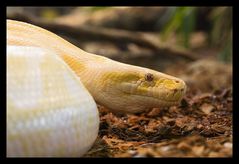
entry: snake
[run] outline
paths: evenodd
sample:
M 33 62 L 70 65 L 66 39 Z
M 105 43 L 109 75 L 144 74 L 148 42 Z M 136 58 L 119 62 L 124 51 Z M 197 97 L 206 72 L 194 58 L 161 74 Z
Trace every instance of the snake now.
M 100 118 L 97 104 L 101 105 L 108 109 L 113 113 L 135 114 L 147 111 L 153 108 L 162 107 L 167 107 L 179 104 L 185 94 L 186 88 L 186 84 L 182 79 L 154 70 L 134 65 L 127 64 L 99 55 L 87 52 L 70 43 L 61 37 L 45 29 L 29 23 L 7 19 L 7 49 L 7 121 L 7 157 L 81 157 L 90 149 L 96 140 L 99 130 Z

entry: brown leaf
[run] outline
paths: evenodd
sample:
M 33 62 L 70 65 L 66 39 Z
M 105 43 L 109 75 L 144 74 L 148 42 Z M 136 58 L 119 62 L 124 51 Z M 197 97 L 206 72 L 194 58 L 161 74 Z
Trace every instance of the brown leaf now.
M 159 108 L 154 108 L 146 115 L 150 117 L 155 117 L 159 115 L 161 111 Z
M 193 153 L 198 156 L 202 156 L 203 154 L 204 148 L 205 150 L 204 146 L 194 146 L 192 149 Z
M 206 115 L 210 114 L 215 107 L 213 105 L 206 103 L 205 103 L 200 106 L 200 110 L 201 110 L 206 114 L 208 114 Z
M 191 150 L 191 146 L 187 143 L 186 142 L 182 142 L 178 144 L 177 147 L 177 148 L 182 150 L 187 151 Z

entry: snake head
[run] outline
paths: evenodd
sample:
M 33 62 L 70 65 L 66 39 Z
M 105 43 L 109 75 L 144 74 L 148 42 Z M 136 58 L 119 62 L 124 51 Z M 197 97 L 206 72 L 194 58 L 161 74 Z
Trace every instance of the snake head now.
M 179 103 L 184 95 L 186 90 L 186 86 L 184 81 L 178 78 L 165 74 L 150 69 L 134 66 L 130 66 L 130 68 L 124 67 L 117 71 L 112 71 L 108 72 L 103 75 L 101 80 L 102 86 L 100 93 L 97 98 L 101 104 L 118 113 L 137 113 L 145 111 L 155 107 L 165 107 L 175 105 Z

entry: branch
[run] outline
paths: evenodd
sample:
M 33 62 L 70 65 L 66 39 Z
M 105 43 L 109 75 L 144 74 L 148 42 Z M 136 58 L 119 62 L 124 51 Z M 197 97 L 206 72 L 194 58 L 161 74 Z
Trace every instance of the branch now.
M 164 54 L 169 55 L 175 57 L 181 57 L 187 60 L 192 61 L 199 59 L 198 55 L 195 54 L 187 50 L 171 45 L 164 44 L 157 42 L 153 41 L 147 37 L 146 38 L 147 34 L 143 33 L 135 32 L 131 32 L 124 30 L 112 29 L 101 27 L 96 27 L 83 25 L 76 27 L 55 23 L 38 20 L 38 22 L 36 18 L 31 17 L 31 18 L 25 15 L 21 14 L 19 14 L 12 16 L 8 16 L 8 18 L 10 18 L 24 21 L 41 27 L 57 33 L 65 34 L 71 36 L 77 37 L 83 40 L 87 40 L 91 39 L 96 40 L 106 40 L 115 43 L 133 43 L 146 48 L 156 51 L 156 54 Z

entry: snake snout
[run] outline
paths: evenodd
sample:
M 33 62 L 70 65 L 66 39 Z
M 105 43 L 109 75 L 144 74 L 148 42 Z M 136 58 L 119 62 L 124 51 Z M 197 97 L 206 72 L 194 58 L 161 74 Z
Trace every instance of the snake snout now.
M 166 99 L 170 101 L 180 101 L 184 95 L 186 91 L 186 85 L 184 81 L 179 79 L 175 80 L 174 79 L 172 83 L 174 83 L 173 87 L 169 88 L 168 89 Z

